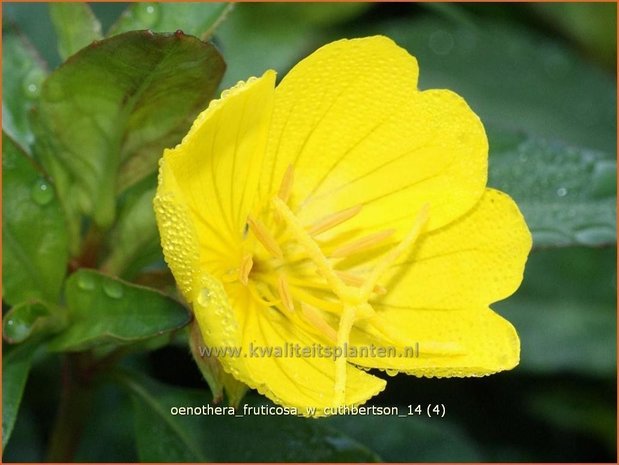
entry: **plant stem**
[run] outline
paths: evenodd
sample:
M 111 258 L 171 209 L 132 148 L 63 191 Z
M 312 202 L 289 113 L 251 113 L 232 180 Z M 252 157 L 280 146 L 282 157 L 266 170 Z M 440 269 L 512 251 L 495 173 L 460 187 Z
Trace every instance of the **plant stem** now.
M 100 252 L 101 254 L 101 247 L 104 237 L 104 231 L 100 230 L 94 223 L 88 230 L 85 237 L 84 237 L 79 255 L 71 260 L 69 264 L 69 273 L 74 272 L 80 268 L 96 268 Z
M 68 462 L 73 460 L 80 438 L 91 408 L 94 390 L 86 371 L 84 371 L 83 356 L 87 354 L 72 354 L 66 356 L 63 368 L 62 390 L 59 408 L 52 431 L 48 452 L 47 461 L 52 462 Z

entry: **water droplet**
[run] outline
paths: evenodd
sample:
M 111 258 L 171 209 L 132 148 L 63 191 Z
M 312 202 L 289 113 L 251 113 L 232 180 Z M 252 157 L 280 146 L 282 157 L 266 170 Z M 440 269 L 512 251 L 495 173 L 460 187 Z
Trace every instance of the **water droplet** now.
M 117 299 L 121 298 L 124 292 L 122 285 L 118 281 L 112 280 L 108 280 L 110 281 L 105 281 L 103 285 L 103 289 L 106 295 L 112 298 Z
M 579 243 L 589 246 L 596 246 L 613 243 L 616 239 L 616 233 L 614 227 L 600 225 L 598 226 L 591 226 L 587 228 L 576 231 L 575 236 Z
M 22 89 L 27 98 L 32 99 L 37 98 L 40 94 L 41 85 L 45 78 L 45 74 L 41 69 L 34 68 L 28 72 L 24 78 L 22 85 Z
M 144 27 L 149 28 L 155 25 L 159 19 L 160 13 L 160 6 L 154 3 L 143 3 L 136 5 L 135 10 L 136 15 L 139 20 Z
M 205 307 L 209 305 L 211 298 L 211 292 L 210 290 L 206 288 L 201 290 L 198 296 L 197 300 L 198 304 Z
M 32 326 L 20 319 L 16 320 L 11 319 L 6 321 L 6 325 L 4 329 L 4 337 L 12 343 L 16 343 L 21 342 L 27 338 L 31 334 L 32 330 Z
M 93 276 L 89 274 L 81 274 L 83 275 L 79 276 L 77 284 L 80 289 L 87 291 L 93 290 L 95 287 L 95 280 Z
M 428 40 L 428 44 L 430 48 L 435 54 L 440 55 L 446 55 L 450 53 L 454 46 L 454 40 L 452 35 L 448 32 L 439 29 L 433 32 L 430 36 Z
M 42 206 L 46 205 L 51 202 L 54 197 L 54 191 L 52 185 L 46 180 L 40 177 L 35 183 L 32 188 L 31 193 L 32 198 L 34 202 Z
M 556 190 L 556 192 L 557 196 L 561 197 L 565 197 L 566 196 L 568 192 L 566 188 L 565 187 L 561 187 Z
M 385 371 L 388 376 L 394 377 L 399 373 L 398 370 L 390 369 L 386 369 Z

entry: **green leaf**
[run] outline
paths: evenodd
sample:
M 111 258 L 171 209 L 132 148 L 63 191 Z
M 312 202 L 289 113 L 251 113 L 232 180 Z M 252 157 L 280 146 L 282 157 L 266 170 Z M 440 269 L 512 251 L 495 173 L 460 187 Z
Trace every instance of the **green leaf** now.
M 516 293 L 508 299 L 492 306 L 515 326 L 521 338 L 521 361 L 517 370 L 547 375 L 558 373 L 574 373 L 597 377 L 605 376 L 616 377 L 616 248 L 579 248 L 541 249 L 529 257 L 522 286 Z
M 67 280 L 65 288 L 65 298 L 68 309 L 70 326 L 50 342 L 50 349 L 56 351 L 77 351 L 108 344 L 126 344 L 140 341 L 180 329 L 189 323 L 191 316 L 187 309 L 175 300 L 149 288 L 133 285 L 93 270 L 81 269 L 76 272 Z
M 484 123 L 562 141 L 568 144 L 616 153 L 616 84 L 613 78 L 588 62 L 562 44 L 535 32 L 500 21 L 477 18 L 474 26 L 426 16 L 410 20 L 404 19 L 385 22 L 363 29 L 363 33 L 380 33 L 390 37 L 418 58 L 420 70 L 420 89 L 447 88 L 459 93 L 479 115 Z
M 101 267 L 103 271 L 130 279 L 143 267 L 162 257 L 159 237 L 152 204 L 156 188 L 156 177 L 152 176 L 127 190 L 120 201 L 117 221 L 107 237 L 109 238 L 107 245 L 110 253 Z
M 154 34 L 143 30 L 123 34 L 92 44 L 75 55 L 52 74 L 43 85 L 38 120 L 46 147 L 37 153 L 54 178 L 63 180 L 58 183 L 61 198 L 68 204 L 78 197 L 81 213 L 94 218 L 96 224 L 106 229 L 115 221 L 115 195 L 156 170 L 156 162 L 164 148 L 178 144 L 198 112 L 206 107 L 216 89 L 224 69 L 223 60 L 214 47 L 184 34 Z
M 42 84 L 47 74 L 45 65 L 29 41 L 12 28 L 4 27 L 2 35 L 2 84 L 3 88 L 2 97 L 2 128 L 28 152 L 34 140 L 27 115 L 39 96 Z
M 19 304 L 10 309 L 3 317 L 3 336 L 6 341 L 12 344 L 20 343 L 34 335 L 56 331 L 61 328 L 65 320 L 65 316 L 60 309 L 55 308 L 42 302 L 34 301 Z
M 118 374 L 117 379 L 132 394 L 136 439 L 139 458 L 143 462 L 205 462 L 206 458 L 195 440 L 195 434 L 181 418 L 171 415 L 169 406 L 157 391 L 158 386 L 153 382 L 141 377 Z M 182 402 L 184 399 L 178 397 L 177 402 Z
M 30 369 L 33 357 L 37 347 L 37 343 L 29 343 L 20 345 L 5 353 L 2 362 L 2 447 L 4 449 L 10 438 L 18 413 L 24 389 Z
M 63 60 L 67 58 L 92 42 L 101 39 L 101 25 L 90 8 L 86 3 L 50 3 L 49 8 L 50 16 L 58 38 L 58 48 L 59 54 Z
M 135 463 L 139 461 L 135 447 L 134 424 L 131 400 L 125 393 L 114 384 L 106 383 L 99 388 L 94 396 L 92 409 L 89 413 L 83 432 L 80 438 L 80 443 L 74 457 L 74 461 L 78 463 L 95 463 L 99 462 L 114 463 L 122 462 L 129 463 Z
M 537 138 L 502 132 L 491 133 L 490 141 L 491 153 L 489 164 L 489 186 L 495 187 L 511 195 L 520 207 L 532 232 L 535 247 L 580 245 L 595 246 L 616 243 L 616 161 L 604 153 L 550 142 Z
M 319 420 L 356 440 L 377 452 L 385 462 L 476 462 L 483 459 L 474 440 L 457 426 L 446 419 L 442 419 L 437 423 L 425 417 L 411 417 L 401 418 L 397 416 L 357 416 L 344 415 Z M 437 447 L 437 444 L 449 444 L 449 447 Z M 401 412 L 405 411 L 407 407 L 400 407 Z
M 55 188 L 14 141 L 3 133 L 2 179 L 3 183 L 2 210 L 3 225 L 2 229 L 3 249 L 3 298 L 7 303 L 14 305 L 27 300 L 38 299 L 54 302 L 58 300 L 66 269 L 68 256 L 67 236 L 62 211 L 55 193 Z
M 249 414 L 241 418 L 228 416 L 208 417 L 204 424 L 212 441 L 208 445 L 210 454 L 219 462 L 247 462 L 251 461 L 270 462 L 374 462 L 381 461 L 379 456 L 364 443 L 314 419 L 286 416 L 271 415 L 265 416 Z M 252 404 L 257 407 L 262 405 L 273 406 L 260 398 Z M 199 406 L 197 394 L 192 402 L 183 405 Z
M 190 3 L 164 3 L 146 2 L 144 3 L 136 3 L 128 7 L 118 20 L 110 29 L 108 35 L 114 35 L 128 31 L 148 29 L 154 32 L 173 32 L 181 29 L 184 33 L 199 37 L 204 40 L 210 37 L 215 29 L 233 7 L 233 3 L 200 3 L 196 2 Z
M 134 375 L 122 375 L 120 381 L 131 389 L 135 400 L 139 401 L 136 433 L 141 461 L 182 461 L 183 454 L 198 456 L 207 457 L 210 461 L 221 462 L 368 462 L 378 461 L 378 457 L 364 446 L 316 420 L 292 416 L 254 415 L 237 416 L 208 414 L 194 415 L 180 415 L 172 408 L 185 407 L 206 408 L 211 395 L 205 391 L 184 389 L 165 385 Z M 264 403 L 263 399 L 254 397 L 252 404 L 258 407 Z M 178 450 L 179 436 L 183 444 L 184 453 Z M 242 406 L 234 412 L 240 414 L 244 411 Z M 194 445 L 200 445 L 196 451 Z

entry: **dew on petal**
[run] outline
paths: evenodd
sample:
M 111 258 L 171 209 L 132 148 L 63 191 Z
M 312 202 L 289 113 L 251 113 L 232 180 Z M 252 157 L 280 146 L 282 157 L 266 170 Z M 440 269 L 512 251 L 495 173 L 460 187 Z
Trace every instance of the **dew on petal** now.
M 205 307 L 209 305 L 211 301 L 211 291 L 208 289 L 202 289 L 199 294 L 197 300 L 199 305 Z

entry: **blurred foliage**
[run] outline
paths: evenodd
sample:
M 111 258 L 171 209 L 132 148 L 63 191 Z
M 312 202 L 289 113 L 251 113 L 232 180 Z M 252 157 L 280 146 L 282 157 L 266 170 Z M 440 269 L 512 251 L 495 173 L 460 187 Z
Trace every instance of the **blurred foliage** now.
M 83 461 L 614 461 L 616 453 L 616 4 L 282 3 L 86 4 L 3 4 L 3 9 L 3 431 L 4 461 L 41 461 L 58 457 L 52 430 L 69 408 L 60 375 L 93 402 L 83 421 L 83 433 L 72 444 L 73 459 Z M 416 56 L 420 64 L 420 88 L 450 88 L 463 96 L 487 126 L 490 142 L 489 183 L 515 197 L 533 231 L 535 244 L 520 291 L 493 307 L 517 326 L 522 342 L 521 364 L 515 370 L 487 378 L 434 380 L 397 375 L 369 405 L 396 405 L 405 413 L 408 405 L 445 403 L 446 417 L 337 417 L 315 420 L 291 417 L 171 416 L 171 406 L 201 406 L 213 399 L 187 347 L 189 314 L 176 299 L 151 288 L 172 293 L 170 277 L 163 264 L 151 205 L 156 179 L 156 161 L 163 147 L 177 144 L 195 116 L 219 90 L 273 67 L 280 78 L 301 58 L 332 39 L 384 33 Z M 251 405 L 270 404 L 252 392 L 242 401 Z M 127 31 L 147 28 L 158 34 Z

